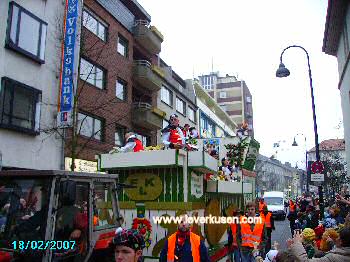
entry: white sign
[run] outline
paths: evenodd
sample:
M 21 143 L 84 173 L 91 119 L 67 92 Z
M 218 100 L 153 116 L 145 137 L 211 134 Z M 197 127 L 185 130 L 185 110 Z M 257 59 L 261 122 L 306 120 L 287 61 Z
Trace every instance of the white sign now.
M 81 172 L 93 173 L 97 173 L 97 162 L 84 160 L 80 159 L 75 159 L 75 167 L 74 171 Z M 72 158 L 66 157 L 65 160 L 65 170 L 71 170 Z
M 201 198 L 199 197 L 203 196 L 203 174 L 199 175 L 195 174 L 197 173 L 192 172 L 191 175 L 191 195 L 195 196 L 197 198 Z
M 315 174 L 311 174 L 311 181 L 316 182 L 324 182 L 324 174 L 321 174 L 317 173 Z

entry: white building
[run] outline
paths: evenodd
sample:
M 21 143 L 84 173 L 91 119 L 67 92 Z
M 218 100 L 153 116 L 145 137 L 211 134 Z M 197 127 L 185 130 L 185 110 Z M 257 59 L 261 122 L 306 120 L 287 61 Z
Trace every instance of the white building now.
M 52 130 L 55 124 L 55 119 L 57 112 L 57 104 L 59 81 L 59 73 L 61 53 L 61 34 L 64 14 L 65 0 L 45 1 L 31 0 L 17 1 L 0 1 L 0 37 L 2 41 L 0 47 L 0 76 L 1 80 L 0 97 L 0 153 L 2 157 L 2 168 L 7 169 L 15 168 L 34 169 L 59 169 L 62 159 L 62 141 L 56 132 L 44 132 L 44 130 Z
M 322 51 L 330 55 L 337 57 L 338 63 L 339 79 L 338 88 L 340 91 L 343 116 L 344 134 L 345 142 L 346 162 L 350 164 L 350 94 L 350 72 L 349 61 L 350 47 L 349 43 L 350 33 L 350 2 L 343 0 L 329 0 L 325 27 Z

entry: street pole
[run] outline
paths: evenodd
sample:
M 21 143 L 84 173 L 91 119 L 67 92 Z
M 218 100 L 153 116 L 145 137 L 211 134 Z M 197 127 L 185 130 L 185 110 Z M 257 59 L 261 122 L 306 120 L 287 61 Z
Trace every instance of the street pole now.
M 313 116 L 314 129 L 315 141 L 316 157 L 316 161 L 320 161 L 319 147 L 318 138 L 317 125 L 315 107 L 314 97 L 314 93 L 312 81 L 312 75 L 311 71 L 309 55 L 305 48 L 301 46 L 297 45 L 291 45 L 284 49 L 281 54 L 280 59 L 280 67 L 278 71 L 277 69 L 276 76 L 281 77 L 285 77 L 289 75 L 289 70 L 287 70 L 284 66 L 282 62 L 282 57 L 285 51 L 293 47 L 300 48 L 306 53 L 308 66 L 309 80 L 310 87 L 311 93 L 312 106 Z M 324 214 L 323 199 L 323 190 L 322 183 L 321 181 L 318 187 L 319 198 L 320 208 L 321 213 L 320 215 L 322 220 Z M 283 73 L 279 75 L 278 76 L 278 72 L 281 68 L 283 72 Z

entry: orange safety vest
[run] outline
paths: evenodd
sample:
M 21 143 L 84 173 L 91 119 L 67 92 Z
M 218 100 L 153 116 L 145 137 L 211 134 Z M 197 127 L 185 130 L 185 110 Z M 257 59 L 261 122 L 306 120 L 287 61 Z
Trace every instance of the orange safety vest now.
M 262 211 L 260 214 L 260 215 L 264 220 L 265 221 L 265 225 L 267 228 L 271 228 L 272 227 L 271 223 L 271 219 L 272 213 L 270 212 L 269 211 L 265 217 L 265 215 Z
M 99 218 L 97 216 L 93 216 L 93 225 L 96 226 L 99 224 Z
M 237 224 L 233 223 L 230 225 L 233 239 L 232 246 L 236 247 L 238 246 L 237 241 Z
M 265 202 L 259 202 L 259 209 L 260 213 L 262 210 L 263 212 L 264 206 L 266 206 Z
M 197 235 L 191 232 L 190 235 L 190 239 L 191 247 L 193 262 L 200 262 L 200 237 Z M 168 239 L 168 245 L 167 262 L 173 262 L 175 257 L 176 236 L 176 233 L 173 233 Z
M 240 223 L 241 228 L 241 232 L 242 244 L 240 245 L 244 246 L 254 248 L 254 242 L 256 242 L 260 244 L 262 240 L 262 236 L 265 222 L 263 216 L 262 218 L 262 223 L 258 223 L 254 225 L 254 229 L 252 232 L 251 229 L 250 224 L 246 223 L 243 223 L 241 218 L 241 225 Z
M 290 200 L 289 206 L 290 208 L 290 212 L 295 212 L 296 208 L 295 207 L 295 203 L 294 205 L 293 201 Z
M 169 143 L 170 142 L 174 144 L 181 144 L 182 146 L 182 139 L 177 129 L 170 129 Z

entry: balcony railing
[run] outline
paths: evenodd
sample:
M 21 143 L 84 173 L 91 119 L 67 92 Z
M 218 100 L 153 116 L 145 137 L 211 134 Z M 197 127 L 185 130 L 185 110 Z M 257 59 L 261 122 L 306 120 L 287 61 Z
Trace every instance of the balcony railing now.
M 146 60 L 135 60 L 134 63 L 134 72 L 133 77 L 134 75 L 134 80 L 141 86 L 152 92 L 156 92 L 161 89 L 161 85 L 162 83 L 160 79 L 152 70 L 152 66 L 150 62 Z
M 138 103 L 133 103 L 133 107 L 132 120 L 133 123 L 139 126 L 150 130 L 161 129 L 162 127 L 162 123 L 163 117 L 166 113 L 156 108 L 153 108 L 150 104 L 142 102 L 136 102 Z
M 163 41 L 163 36 L 154 26 L 150 26 L 148 21 L 142 20 L 136 20 L 134 26 L 134 36 L 137 42 L 150 52 L 152 54 L 158 54 L 161 50 L 161 44 Z
M 242 99 L 241 97 L 229 97 L 225 98 L 218 98 L 218 103 L 227 102 L 231 102 L 240 101 L 241 103 Z

